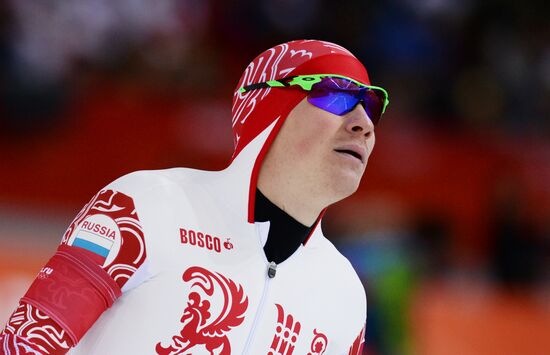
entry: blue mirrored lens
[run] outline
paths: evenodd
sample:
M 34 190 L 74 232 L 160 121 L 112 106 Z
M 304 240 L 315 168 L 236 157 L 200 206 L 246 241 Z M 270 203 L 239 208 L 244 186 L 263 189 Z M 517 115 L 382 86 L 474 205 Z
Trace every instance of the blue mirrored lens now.
M 308 96 L 308 102 L 321 109 L 337 115 L 343 115 L 353 110 L 360 100 L 360 98 L 352 92 L 329 90 L 312 90 Z
M 326 77 L 320 82 L 314 85 L 308 95 L 308 102 L 317 107 L 324 110 L 337 115 L 344 115 L 354 109 L 358 103 L 361 103 L 372 122 L 376 125 L 381 117 L 383 105 L 385 98 L 384 93 L 381 91 L 361 87 L 346 79 L 340 78 L 334 78 Z
M 378 123 L 382 115 L 383 105 L 385 98 L 383 91 L 379 91 L 368 89 L 363 91 L 361 101 L 366 112 L 375 126 Z

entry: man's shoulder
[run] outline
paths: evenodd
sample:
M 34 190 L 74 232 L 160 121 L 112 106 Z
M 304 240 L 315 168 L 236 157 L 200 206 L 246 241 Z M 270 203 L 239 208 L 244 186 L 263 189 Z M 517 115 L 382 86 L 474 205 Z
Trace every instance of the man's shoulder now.
M 366 294 L 363 284 L 357 274 L 352 265 L 346 257 L 339 252 L 332 242 L 319 233 L 312 241 L 314 249 L 311 251 L 315 254 L 315 274 L 319 276 L 323 289 L 323 296 L 327 303 L 332 305 L 336 304 L 340 305 L 328 311 L 335 320 L 340 324 L 348 324 L 341 330 L 346 334 L 351 328 L 359 330 L 365 322 L 367 305 Z
M 105 189 L 114 190 L 133 195 L 145 193 L 157 189 L 184 188 L 193 184 L 207 181 L 209 176 L 217 172 L 200 170 L 188 168 L 168 168 L 170 169 L 150 170 L 145 170 L 135 171 L 122 176 L 107 185 Z
M 349 261 L 337 248 L 321 231 L 316 235 L 312 236 L 312 243 L 314 248 L 320 250 L 326 257 L 330 259 L 334 266 L 337 266 L 347 271 L 353 271 L 353 274 L 356 274 L 354 269 Z
M 362 283 L 353 266 L 347 258 L 338 250 L 334 244 L 321 233 L 313 240 L 315 249 L 319 250 L 319 259 L 326 268 L 330 269 L 334 282 L 340 283 L 340 287 L 355 292 L 350 292 L 350 294 L 354 294 L 362 299 L 366 299 L 365 291 Z

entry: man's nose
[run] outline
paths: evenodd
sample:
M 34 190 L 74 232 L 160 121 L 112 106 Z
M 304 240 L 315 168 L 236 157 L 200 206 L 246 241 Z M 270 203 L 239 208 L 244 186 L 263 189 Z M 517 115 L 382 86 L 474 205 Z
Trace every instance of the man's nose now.
M 365 110 L 362 105 L 359 104 L 351 111 L 345 115 L 345 127 L 347 131 L 355 135 L 363 135 L 367 137 L 371 136 L 374 131 L 374 125 Z

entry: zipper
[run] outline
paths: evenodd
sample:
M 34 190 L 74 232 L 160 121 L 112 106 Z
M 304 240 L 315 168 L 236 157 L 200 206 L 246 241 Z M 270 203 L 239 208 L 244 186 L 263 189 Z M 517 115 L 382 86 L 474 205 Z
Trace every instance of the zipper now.
M 267 273 L 262 294 L 254 320 L 243 351 L 243 355 L 248 354 L 253 339 L 257 328 L 261 319 L 265 308 L 265 304 L 271 283 L 271 279 L 275 277 L 277 265 L 275 262 L 271 262 L 268 267 Z

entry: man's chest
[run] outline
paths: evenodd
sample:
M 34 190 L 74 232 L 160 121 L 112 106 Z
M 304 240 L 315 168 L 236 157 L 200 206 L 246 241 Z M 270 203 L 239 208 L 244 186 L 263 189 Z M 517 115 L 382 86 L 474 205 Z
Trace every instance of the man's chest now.
M 274 278 L 267 277 L 265 268 L 262 272 L 246 272 L 245 266 L 228 267 L 212 264 L 190 265 L 179 272 L 162 273 L 123 295 L 98 321 L 83 340 L 82 346 L 89 342 L 89 348 L 100 353 L 189 354 L 238 354 L 242 353 L 257 354 L 322 354 L 332 345 L 336 347 L 341 340 L 341 321 L 333 314 L 338 311 L 339 305 L 323 298 L 309 282 L 288 277 L 291 270 L 280 267 Z M 252 270 L 260 266 L 252 263 L 248 266 Z
M 140 279 L 136 286 L 126 291 L 111 309 L 107 310 L 90 330 L 74 352 L 90 354 L 121 353 L 150 354 L 306 354 L 340 353 L 335 350 L 352 341 L 348 337 L 358 331 L 359 326 L 346 323 L 347 315 L 358 306 L 341 300 L 346 290 L 330 287 L 339 276 L 317 268 L 315 254 L 306 253 L 302 247 L 286 261 L 276 267 L 273 277 L 268 276 L 270 266 L 263 253 L 261 241 L 268 229 L 253 225 L 237 228 L 226 220 L 213 218 L 180 220 L 177 216 L 164 214 L 143 226 L 146 237 L 147 261 L 128 284 Z

